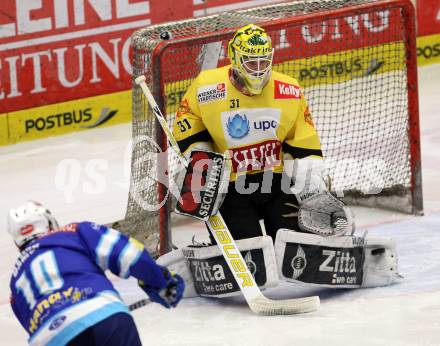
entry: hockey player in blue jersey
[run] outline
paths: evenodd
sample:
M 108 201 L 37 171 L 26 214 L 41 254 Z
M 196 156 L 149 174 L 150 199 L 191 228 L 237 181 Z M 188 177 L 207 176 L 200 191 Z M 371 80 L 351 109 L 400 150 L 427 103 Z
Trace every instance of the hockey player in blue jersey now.
M 8 216 L 8 229 L 21 253 L 15 264 L 10 284 L 12 309 L 20 322 L 28 333 L 30 345 L 106 345 L 110 346 L 123 345 L 142 345 L 133 319 L 111 283 L 103 273 L 107 269 L 121 278 L 136 277 L 140 286 L 152 300 L 168 308 L 176 306 L 182 297 L 184 288 L 183 279 L 155 262 L 140 243 L 132 238 L 127 237 L 115 230 L 89 222 L 72 223 L 60 228 L 57 221 L 46 208 L 35 202 L 28 202 L 17 209 L 11 209 Z

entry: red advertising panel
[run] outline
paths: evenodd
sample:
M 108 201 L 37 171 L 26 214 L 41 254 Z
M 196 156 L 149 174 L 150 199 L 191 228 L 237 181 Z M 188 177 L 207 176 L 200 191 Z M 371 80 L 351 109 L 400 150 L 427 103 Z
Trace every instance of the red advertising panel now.
M 276 65 L 285 61 L 329 54 L 341 51 L 342 46 L 344 51 L 359 49 L 373 42 L 378 45 L 402 40 L 404 32 L 399 29 L 402 24 L 398 8 L 380 11 L 366 11 L 360 15 L 348 15 L 341 18 L 324 20 L 323 16 L 315 18 L 317 14 L 304 16 L 304 21 L 311 24 L 298 25 L 286 24 L 285 29 L 270 33 L 276 52 L 273 63 Z M 163 82 L 168 83 L 173 82 L 177 79 L 184 79 L 194 75 L 199 68 L 198 62 L 200 51 L 196 49 L 190 49 L 187 45 L 197 46 L 199 42 L 193 41 L 191 43 L 181 42 L 182 49 L 176 52 L 172 49 L 166 52 L 162 60 L 163 65 L 176 66 L 178 72 L 172 73 L 167 69 L 167 74 L 163 76 Z M 219 35 L 221 42 L 222 57 L 214 67 L 222 66 L 230 62 L 226 56 L 227 46 L 230 35 Z
M 113 119 L 113 123 L 129 121 L 131 78 L 131 57 L 130 36 L 136 29 L 153 24 L 213 14 L 225 11 L 277 3 L 283 1 L 269 0 L 121 0 L 1 0 L 0 21 L 0 145 L 26 139 L 27 130 L 21 125 L 32 118 L 34 120 L 65 112 L 64 107 L 72 107 L 71 102 L 78 100 L 77 107 L 87 109 L 91 106 L 94 119 L 108 109 L 118 109 L 118 115 Z M 290 49 L 295 49 L 299 58 L 311 55 L 334 52 L 334 43 L 340 39 L 357 44 L 347 49 L 362 47 L 364 38 L 371 34 L 381 43 L 381 36 L 395 26 L 389 12 L 380 12 L 369 15 L 348 17 L 339 21 L 318 22 L 314 25 L 285 30 L 280 35 Z M 440 2 L 436 0 L 417 0 L 419 36 L 440 33 Z M 420 52 L 437 54 L 437 37 L 436 41 L 425 43 Z M 109 104 L 110 98 L 96 100 L 99 96 L 120 93 L 119 105 Z M 279 50 L 275 58 L 283 62 L 283 51 Z M 15 122 L 16 129 L 4 130 L 5 126 Z M 45 106 L 30 115 L 23 112 Z M 184 56 L 182 63 L 188 63 L 189 56 Z M 20 134 L 9 138 L 18 128 Z M 225 64 L 224 60 L 218 62 L 219 66 Z M 87 104 L 80 103 L 87 98 Z M 180 58 L 174 57 L 176 64 Z M 58 108 L 50 106 L 59 104 Z M 15 114 L 22 109 L 23 113 Z
M 418 35 L 419 36 L 423 36 L 440 33 L 440 0 L 417 0 L 416 4 L 417 8 Z
M 96 1 L 38 0 L 33 1 L 15 0 L 2 0 L 2 12 L 0 19 L 0 87 L 1 113 L 59 102 L 128 89 L 130 85 L 130 45 L 129 38 L 133 30 L 150 24 L 149 13 L 149 1 L 107 0 Z

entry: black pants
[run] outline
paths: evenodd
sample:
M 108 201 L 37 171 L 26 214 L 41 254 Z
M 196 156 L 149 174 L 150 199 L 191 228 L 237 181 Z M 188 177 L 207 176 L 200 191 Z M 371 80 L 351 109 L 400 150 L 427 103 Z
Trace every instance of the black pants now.
M 67 344 L 69 346 L 142 346 L 140 339 L 135 323 L 131 315 L 124 313 L 117 313 L 94 325 L 86 329 Z
M 265 192 L 266 189 L 262 188 L 263 174 L 246 175 L 246 184 L 242 185 L 244 188 L 248 188 L 251 184 L 259 184 L 259 188 L 254 192 L 250 194 L 244 194 L 237 191 L 235 183 L 231 183 L 229 187 L 228 192 L 220 209 L 220 212 L 224 219 L 232 235 L 235 240 L 249 238 L 263 235 L 259 220 L 263 220 L 266 233 L 274 240 L 278 229 L 285 228 L 299 230 L 298 226 L 297 207 L 298 203 L 295 195 L 286 193 L 281 188 L 282 174 L 273 174 L 271 181 L 270 191 Z M 214 242 L 212 236 L 210 240 Z

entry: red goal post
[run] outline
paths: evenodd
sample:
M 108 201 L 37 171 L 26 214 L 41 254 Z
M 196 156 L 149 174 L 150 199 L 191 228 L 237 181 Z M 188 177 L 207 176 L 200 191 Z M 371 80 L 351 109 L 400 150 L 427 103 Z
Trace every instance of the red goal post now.
M 135 32 L 132 37 L 134 76 L 144 74 L 155 98 L 171 126 L 184 92 L 201 70 L 227 65 L 226 46 L 236 29 L 251 22 L 263 26 L 271 37 L 275 48 L 274 69 L 296 78 L 302 86 L 320 136 L 332 191 L 351 204 L 378 207 L 418 214 L 423 212 L 421 173 L 416 53 L 415 17 L 414 8 L 410 0 L 388 0 L 384 1 L 358 0 L 345 1 L 329 0 L 325 1 L 297 1 L 152 26 Z M 133 144 L 130 193 L 126 216 L 122 226 L 125 231 L 140 238 L 150 249 L 165 252 L 171 248 L 170 217 L 173 199 L 168 187 L 173 186 L 174 176 L 178 169 L 174 153 L 166 152 L 167 141 L 142 93 L 133 86 Z

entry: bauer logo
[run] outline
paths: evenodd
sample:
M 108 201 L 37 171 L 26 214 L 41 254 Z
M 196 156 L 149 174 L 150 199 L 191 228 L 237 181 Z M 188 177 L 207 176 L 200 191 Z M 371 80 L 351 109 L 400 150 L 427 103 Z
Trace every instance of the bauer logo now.
M 275 79 L 274 84 L 274 98 L 277 99 L 300 99 L 301 95 L 301 91 L 299 86 L 282 82 Z
M 197 96 L 199 105 L 200 104 L 207 103 L 214 101 L 220 100 L 226 98 L 226 84 L 224 83 L 218 83 L 220 84 L 205 86 L 200 88 L 199 87 Z

